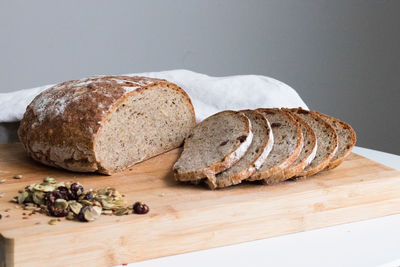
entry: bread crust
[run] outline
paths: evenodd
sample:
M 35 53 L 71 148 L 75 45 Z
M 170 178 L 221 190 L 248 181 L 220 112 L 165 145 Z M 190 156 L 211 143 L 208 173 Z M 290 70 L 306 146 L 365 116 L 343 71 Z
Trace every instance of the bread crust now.
M 245 141 L 239 144 L 235 147 L 231 153 L 227 154 L 224 158 L 217 162 L 215 162 L 209 166 L 200 170 L 185 172 L 179 172 L 174 166 L 174 176 L 177 181 L 188 182 L 186 181 L 197 182 L 207 177 L 208 183 L 215 184 L 215 174 L 223 171 L 229 168 L 235 164 L 244 154 L 248 150 L 246 149 L 250 146 L 252 139 L 251 121 L 244 115 L 237 111 L 227 110 L 215 114 L 205 119 L 204 121 L 213 119 L 213 117 L 220 114 L 224 112 L 226 113 L 239 114 L 245 123 L 246 125 L 246 131 L 248 134 Z M 185 150 L 186 143 L 184 147 Z
M 206 182 L 211 189 L 221 188 L 241 183 L 244 180 L 252 175 L 259 168 L 270 152 L 272 148 L 274 140 L 273 141 L 273 136 L 271 127 L 267 119 L 259 112 L 255 110 L 243 110 L 239 111 L 245 115 L 246 115 L 246 112 L 251 112 L 255 114 L 263 123 L 264 127 L 268 130 L 268 138 L 265 143 L 263 147 L 261 147 L 261 152 L 258 158 L 253 161 L 247 168 L 245 168 L 238 172 L 223 179 L 207 180 Z M 211 182 L 215 180 L 215 183 Z
M 348 124 L 338 119 L 323 113 L 315 111 L 312 111 L 321 117 L 323 120 L 325 116 L 326 117 L 337 122 L 338 123 L 342 125 L 342 127 L 348 130 L 350 134 L 352 140 L 350 144 L 347 143 L 346 146 L 345 153 L 340 157 L 334 160 L 331 160 L 325 170 L 329 170 L 335 168 L 341 164 L 350 154 L 357 141 L 356 133 L 355 132 L 353 128 Z M 326 120 L 327 124 L 328 123 L 330 121 Z
M 295 165 L 292 165 L 285 169 L 281 172 L 276 173 L 275 175 L 271 176 L 267 183 L 270 185 L 275 184 L 289 179 L 295 176 L 299 173 L 303 171 L 306 166 L 310 164 L 310 162 L 314 159 L 317 149 L 316 135 L 315 134 L 310 125 L 298 116 L 292 112 L 291 116 L 292 115 L 296 121 L 305 127 L 306 127 L 308 132 L 311 136 L 312 141 L 313 149 L 308 152 L 306 156 L 302 161 Z
M 300 154 L 303 144 L 303 137 L 300 125 L 293 117 L 290 113 L 284 110 L 275 108 L 261 108 L 256 111 L 266 111 L 279 112 L 285 116 L 295 125 L 298 138 L 297 139 L 295 148 L 291 154 L 283 161 L 279 164 L 263 172 L 256 172 L 246 180 L 253 181 L 262 180 L 266 184 L 273 183 L 275 176 L 279 177 L 284 175 L 284 170 L 288 167 L 297 159 Z
M 54 86 L 42 92 L 28 106 L 20 125 L 18 132 L 19 137 L 30 157 L 48 166 L 59 167 L 73 171 L 82 172 L 92 172 L 96 171 L 105 174 L 114 173 L 104 168 L 96 157 L 94 146 L 96 135 L 104 122 L 117 105 L 127 98 L 136 94 L 143 90 L 147 90 L 157 86 L 165 86 L 183 95 L 186 101 L 195 123 L 195 115 L 193 106 L 189 97 L 184 90 L 176 85 L 165 80 L 136 76 L 132 77 L 126 76 L 98 76 L 77 80 L 67 81 Z M 166 151 L 173 148 L 166 147 Z

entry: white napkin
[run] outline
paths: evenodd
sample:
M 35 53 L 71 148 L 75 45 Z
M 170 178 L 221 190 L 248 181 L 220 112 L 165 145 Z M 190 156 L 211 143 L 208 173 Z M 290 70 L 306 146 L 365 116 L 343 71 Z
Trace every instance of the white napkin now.
M 130 76 L 137 75 L 165 79 L 176 84 L 185 90 L 192 100 L 195 110 L 197 120 L 200 121 L 213 114 L 220 111 L 230 109 L 234 110 L 245 109 L 252 109 L 262 107 L 300 107 L 308 109 L 306 105 L 294 89 L 283 83 L 275 79 L 269 77 L 257 75 L 244 75 L 221 77 L 214 77 L 186 70 L 170 70 L 172 71 L 153 72 L 130 74 L 124 74 Z M 35 96 L 53 85 L 48 85 L 40 87 L 32 88 L 9 93 L 0 93 L 0 122 L 13 122 L 21 120 L 28 104 L 32 101 Z

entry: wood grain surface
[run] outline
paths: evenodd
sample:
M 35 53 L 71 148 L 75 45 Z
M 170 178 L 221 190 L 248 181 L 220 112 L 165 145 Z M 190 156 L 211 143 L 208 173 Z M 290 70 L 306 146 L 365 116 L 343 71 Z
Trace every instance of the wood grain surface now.
M 109 266 L 243 242 L 393 214 L 400 212 L 400 172 L 394 170 L 355 154 L 351 155 L 343 164 L 336 169 L 321 173 L 303 181 L 291 181 L 272 186 L 268 186 L 250 183 L 219 190 L 212 191 L 203 186 L 175 183 L 171 169 L 181 150 L 177 149 L 143 162 L 124 172 L 111 176 L 74 173 L 44 166 L 28 159 L 20 143 L 0 145 L 0 177 L 5 178 L 6 182 L 0 185 L 0 191 L 6 194 L 0 201 L 0 260 L 0 266 L 59 266 L 86 265 Z M 87 223 L 63 220 L 55 225 L 48 225 L 50 218 L 42 214 L 35 214 L 23 220 L 23 210 L 9 201 L 16 195 L 18 190 L 32 183 L 37 183 L 47 176 L 55 177 L 59 181 L 80 181 L 85 188 L 100 188 L 112 185 L 125 195 L 128 202 L 143 201 L 150 206 L 150 211 L 147 215 L 109 216 L 101 216 L 96 222 Z M 19 180 L 11 178 L 17 174 L 22 174 L 23 178 Z

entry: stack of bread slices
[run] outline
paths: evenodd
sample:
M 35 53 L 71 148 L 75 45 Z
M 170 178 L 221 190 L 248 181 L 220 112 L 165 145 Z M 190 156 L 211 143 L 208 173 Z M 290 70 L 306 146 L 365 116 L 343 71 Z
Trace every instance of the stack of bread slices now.
M 307 177 L 322 171 L 337 167 L 350 153 L 356 142 L 356 135 L 351 126 L 337 119 L 319 112 L 305 110 L 300 108 L 292 109 L 263 108 L 258 110 L 225 111 L 212 115 L 197 125 L 186 139 L 183 151 L 180 157 L 173 167 L 175 176 L 178 181 L 197 183 L 204 181 L 211 189 L 222 188 L 240 183 L 244 181 L 261 181 L 267 184 L 274 184 L 290 179 Z

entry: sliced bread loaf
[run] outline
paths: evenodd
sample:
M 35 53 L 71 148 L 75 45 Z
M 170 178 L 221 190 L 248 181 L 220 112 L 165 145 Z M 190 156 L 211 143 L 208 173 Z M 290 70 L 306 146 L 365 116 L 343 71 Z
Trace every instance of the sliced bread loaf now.
M 208 185 L 213 189 L 225 187 L 239 183 L 250 176 L 258 169 L 259 169 L 271 151 L 273 144 L 273 136 L 268 120 L 260 113 L 253 110 L 244 110 L 242 111 L 251 122 L 253 135 L 253 139 L 251 144 L 244 156 L 235 164 L 233 166 L 222 172 L 217 174 L 215 180 L 207 180 Z
M 313 175 L 327 167 L 330 161 L 334 156 L 337 150 L 338 146 L 338 139 L 337 134 L 333 127 L 314 112 L 313 112 L 299 108 L 297 109 L 290 109 L 290 113 L 291 112 L 299 116 L 311 126 L 316 136 L 317 140 L 317 150 L 316 155 L 309 165 L 304 168 L 304 170 L 296 174 L 297 177 L 305 177 Z
M 72 171 L 87 172 L 97 172 L 109 174 L 123 170 L 136 163 L 182 145 L 184 139 L 195 126 L 194 110 L 188 95 L 176 85 L 165 80 L 142 77 L 112 76 L 97 76 L 89 78 L 61 83 L 42 92 L 28 106 L 20 125 L 18 133 L 20 139 L 29 155 L 34 159 L 47 165 L 64 168 Z
M 282 172 L 277 173 L 268 179 L 268 184 L 273 184 L 281 182 L 291 178 L 302 171 L 303 171 L 306 166 L 310 164 L 313 159 L 315 158 L 317 149 L 317 141 L 316 136 L 313 130 L 309 124 L 299 117 L 296 113 L 292 113 L 292 115 L 296 121 L 300 124 L 303 136 L 303 146 L 300 154 L 298 158 L 287 168 Z
M 325 114 L 319 112 L 315 112 L 326 121 L 334 128 L 337 133 L 338 137 L 338 149 L 336 153 L 329 163 L 327 169 L 331 169 L 336 167 L 341 164 L 348 155 L 350 155 L 351 151 L 357 141 L 355 132 L 350 125 L 344 122 Z
M 264 180 L 264 182 L 269 183 L 269 179 L 282 172 L 296 160 L 300 153 L 303 145 L 303 137 L 300 125 L 288 112 L 278 109 L 256 109 L 265 116 L 270 123 L 274 138 L 274 145 L 269 155 L 260 168 L 246 180 L 252 181 L 259 180 Z
M 250 120 L 242 113 L 234 111 L 223 111 L 209 117 L 197 125 L 186 139 L 183 151 L 180 157 L 173 167 L 175 178 L 180 181 L 197 181 L 203 178 L 208 178 L 210 182 L 215 183 L 215 174 L 223 171 L 229 168 L 238 161 L 244 155 L 251 144 L 253 137 Z

